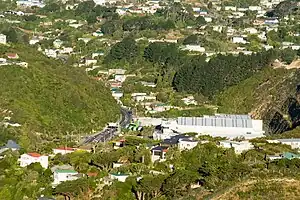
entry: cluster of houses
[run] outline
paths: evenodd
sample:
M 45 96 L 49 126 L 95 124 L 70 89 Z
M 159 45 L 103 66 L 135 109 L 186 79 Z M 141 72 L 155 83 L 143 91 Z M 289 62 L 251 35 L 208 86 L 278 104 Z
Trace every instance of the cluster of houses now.
M 18 66 L 25 68 L 28 68 L 28 63 L 20 60 L 19 57 L 20 56 L 16 53 L 7 53 L 6 56 L 6 58 L 0 58 L 0 67 L 3 66 L 15 65 Z
M 208 143 L 208 140 L 200 140 L 187 134 L 179 133 L 164 138 L 157 146 L 149 146 L 148 148 L 151 154 L 151 162 L 164 162 L 167 158 L 168 154 L 167 153 L 170 149 L 175 147 L 179 149 L 179 151 L 187 151 L 193 149 L 198 145 Z M 18 160 L 21 167 L 25 167 L 33 163 L 39 163 L 43 168 L 47 169 L 49 166 L 49 159 L 58 154 L 63 155 L 79 151 L 84 151 L 91 152 L 92 149 L 63 147 L 53 149 L 53 154 L 49 155 L 42 155 L 34 152 L 22 154 Z M 57 166 L 53 166 L 51 170 L 53 174 L 53 180 L 52 187 L 56 187 L 59 184 L 65 181 L 72 181 L 84 176 L 97 176 L 97 173 L 92 172 L 85 174 L 80 173 L 71 166 L 69 165 L 61 165 Z M 233 149 L 236 154 L 240 154 L 244 152 L 256 148 L 249 140 L 240 141 L 230 140 L 221 140 L 216 143 L 220 148 Z M 281 144 L 288 145 L 294 150 L 300 149 L 300 139 L 295 139 L 291 138 L 289 139 L 283 139 L 267 140 L 268 143 L 273 144 Z M 111 184 L 113 180 L 117 180 L 121 182 L 125 182 L 129 174 L 119 173 L 110 173 L 108 177 L 102 178 L 104 184 Z M 300 154 L 288 152 L 284 152 L 276 155 L 268 155 L 267 158 L 271 161 L 282 159 L 289 159 L 300 158 Z M 0 148 L 0 154 L 8 150 L 17 151 L 21 148 L 16 142 L 9 140 L 6 145 Z M 241 122 L 235 121 L 225 121 L 219 123 L 230 124 L 227 126 L 223 126 L 224 133 L 224 137 L 228 136 L 225 129 L 231 124 L 236 128 L 246 128 L 237 126 Z M 126 146 L 126 140 L 122 139 L 114 142 L 114 150 Z M 118 162 L 113 163 L 113 168 L 118 168 L 127 163 L 120 158 Z M 230 116 L 230 119 L 237 119 L 237 117 Z M 211 124 L 211 126 L 219 126 L 217 121 L 215 125 Z M 251 123 L 245 121 L 243 123 Z M 200 119 L 193 119 L 197 121 Z M 0 159 L 3 159 L 3 155 Z

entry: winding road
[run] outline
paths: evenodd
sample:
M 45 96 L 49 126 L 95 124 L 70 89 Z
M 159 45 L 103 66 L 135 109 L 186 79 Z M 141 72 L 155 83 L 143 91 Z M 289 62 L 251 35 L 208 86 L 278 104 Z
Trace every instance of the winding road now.
M 83 140 L 82 145 L 86 145 L 90 143 L 94 143 L 105 142 L 110 141 L 116 134 L 117 136 L 118 128 L 119 127 L 108 127 L 104 129 L 104 130 L 90 136 L 85 137 L 84 142 Z M 117 122 L 120 126 L 121 128 L 125 128 L 131 122 L 132 118 L 132 112 L 126 108 L 122 107 L 121 107 L 120 111 L 122 116 L 119 122 Z

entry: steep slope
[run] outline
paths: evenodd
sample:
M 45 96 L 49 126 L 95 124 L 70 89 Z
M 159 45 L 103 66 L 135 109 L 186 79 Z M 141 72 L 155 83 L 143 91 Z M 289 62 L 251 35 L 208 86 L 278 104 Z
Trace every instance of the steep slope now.
M 89 133 L 92 129 L 96 130 L 102 127 L 109 121 L 114 121 L 118 119 L 119 115 L 119 109 L 115 101 L 112 97 L 108 89 L 101 83 L 87 77 L 82 69 L 76 69 L 70 66 L 65 65 L 57 61 L 47 58 L 35 50 L 27 47 L 20 46 L 13 48 L 1 48 L 0 57 L 4 58 L 6 53 L 16 53 L 20 56 L 19 60 L 27 62 L 29 64 L 27 69 L 16 66 L 0 66 L 0 109 L 10 109 L 13 113 L 11 121 L 20 123 L 23 127 L 25 126 L 30 130 L 41 132 L 47 131 L 54 135 L 73 131 L 75 133 Z
M 229 88 L 215 98 L 220 107 L 219 112 L 232 113 L 250 113 L 254 118 L 264 119 L 265 129 L 268 133 L 281 133 L 287 130 L 289 130 L 299 125 L 300 115 L 300 108 L 299 104 L 300 100 L 299 93 L 299 89 L 300 71 L 297 69 L 285 70 L 287 69 L 274 69 L 268 68 L 263 71 L 256 74 L 237 85 Z
M 276 178 L 272 179 L 260 180 L 255 180 L 249 181 L 242 183 L 240 183 L 221 194 L 211 199 L 214 200 L 218 200 L 227 199 L 236 200 L 251 199 L 255 200 L 264 199 L 271 199 L 282 200 L 286 199 L 293 200 L 299 199 L 300 193 L 300 188 L 299 184 L 300 182 L 299 180 L 284 178 Z

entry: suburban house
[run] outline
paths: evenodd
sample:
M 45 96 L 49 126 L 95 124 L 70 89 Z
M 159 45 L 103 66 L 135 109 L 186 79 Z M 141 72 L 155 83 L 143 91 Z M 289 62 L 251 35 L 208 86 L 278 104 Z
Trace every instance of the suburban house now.
M 66 154 L 75 152 L 76 149 L 75 148 L 65 147 L 61 147 L 53 149 L 53 152 L 55 155 L 61 153 L 59 154 L 65 155 Z
M 181 99 L 184 103 L 186 105 L 197 105 L 197 101 L 195 100 L 193 96 L 190 96 L 186 97 L 182 99 Z
M 46 5 L 42 2 L 44 1 L 36 0 L 19 0 L 17 1 L 16 2 L 17 6 L 24 7 L 39 7 L 41 8 L 45 6 Z
M 155 103 L 154 105 L 153 103 L 148 111 L 150 113 L 154 113 L 166 111 L 172 109 L 170 108 L 174 108 L 173 106 L 167 105 L 163 103 Z
M 122 87 L 122 83 L 114 80 L 112 79 L 108 81 L 108 85 L 109 84 L 111 88 L 118 88 Z
M 205 52 L 205 48 L 200 46 L 201 45 L 186 45 L 181 48 L 182 50 L 191 51 L 204 53 Z
M 108 74 L 125 74 L 126 70 L 122 69 L 109 69 L 108 72 Z
M 39 38 L 37 37 L 32 37 L 29 41 L 30 46 L 31 45 L 34 45 L 40 42 Z
M 40 163 L 43 168 L 48 168 L 48 156 L 43 156 L 37 153 L 28 153 L 26 154 L 22 154 L 20 158 L 17 160 L 20 162 L 20 166 L 23 167 L 25 167 L 33 163 Z
M 92 53 L 92 59 L 93 59 L 99 56 L 104 56 L 104 52 L 98 51 L 100 52 L 96 52 Z
M 154 101 L 156 100 L 156 96 L 150 95 L 145 94 L 147 93 L 142 93 L 132 96 L 132 99 L 137 102 L 139 102 L 147 100 Z
M 0 148 L 0 154 L 8 150 L 16 151 L 20 149 L 20 147 L 16 142 L 12 140 L 8 140 L 7 144 L 5 146 L 1 147 Z
M 194 140 L 190 138 L 181 138 L 183 139 L 179 139 L 178 144 L 179 150 L 181 151 L 186 150 L 190 150 L 194 148 L 198 145 L 198 141 Z
M 248 42 L 241 36 L 235 36 L 233 37 L 232 38 L 232 42 L 235 43 L 245 44 Z
M 6 35 L 2 34 L 0 34 L 0 44 L 6 44 L 7 43 L 7 39 Z
M 117 180 L 121 182 L 125 182 L 127 178 L 129 175 L 128 174 L 116 173 L 111 173 L 110 175 L 109 173 L 109 178 L 115 180 Z
M 241 141 L 241 142 L 225 140 L 226 141 L 220 141 L 220 146 L 224 148 L 233 148 L 236 154 L 240 154 L 244 151 L 246 151 L 254 148 L 254 145 L 252 144 L 248 141 Z
M 78 172 L 74 170 L 68 169 L 57 169 L 53 172 L 53 176 L 54 180 L 52 184 L 54 186 L 55 186 L 61 183 L 62 182 L 75 180 L 79 178 L 80 177 Z
M 144 86 L 148 87 L 152 87 L 155 88 L 156 86 L 156 84 L 152 82 L 148 82 L 142 81 L 140 83 Z
M 295 154 L 290 152 L 284 152 L 284 153 L 276 155 L 268 155 L 267 158 L 272 161 L 275 160 L 283 159 L 287 159 L 291 160 L 295 158 L 298 158 L 299 160 L 300 156 L 299 154 Z
M 51 57 L 52 58 L 56 58 L 57 56 L 57 50 L 53 49 L 45 49 L 44 52 L 45 55 L 50 58 Z
M 126 140 L 122 139 L 121 140 L 113 142 L 113 147 L 114 149 L 118 149 L 124 147 L 125 145 L 125 141 Z
M 17 53 L 7 53 L 6 56 L 10 59 L 18 59 L 19 57 Z
M 292 149 L 299 149 L 300 147 L 300 138 L 292 138 L 288 139 L 281 139 L 271 140 L 267 140 L 268 143 L 279 143 L 287 145 L 290 145 Z
M 68 147 L 61 147 L 53 149 L 53 152 L 55 155 L 60 153 L 60 154 L 64 155 L 70 153 L 72 153 L 76 151 L 84 151 L 91 152 L 91 150 L 89 149 L 76 148 Z
M 113 164 L 113 168 L 118 168 L 122 166 L 123 165 L 125 165 L 123 163 L 115 162 Z
M 166 159 L 166 154 L 168 150 L 169 146 L 155 146 L 157 147 L 153 147 L 151 150 L 152 155 L 151 156 L 151 160 L 152 162 L 159 161 L 165 161 Z
M 112 96 L 117 100 L 119 100 L 122 96 L 123 98 L 123 92 L 116 90 L 118 91 L 113 91 L 112 89 L 111 93 L 112 91 Z
M 178 135 L 170 136 L 170 137 L 165 139 L 161 142 L 161 146 L 168 147 L 176 146 L 178 147 L 180 151 L 185 150 L 189 150 L 197 146 L 198 142 L 199 141 L 193 140 L 193 137 L 186 135 L 180 134 L 182 135 Z
M 97 64 L 97 60 L 96 59 L 86 58 L 85 61 L 85 65 L 87 66 Z
M 126 75 L 122 74 L 116 74 L 115 73 L 114 80 L 120 82 L 124 82 L 126 79 Z

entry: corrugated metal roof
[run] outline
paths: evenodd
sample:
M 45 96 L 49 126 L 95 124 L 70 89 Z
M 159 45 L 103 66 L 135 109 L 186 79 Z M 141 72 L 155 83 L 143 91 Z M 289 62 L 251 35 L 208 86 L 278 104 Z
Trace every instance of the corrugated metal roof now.
M 232 115 L 226 116 L 228 115 L 222 115 L 222 118 L 219 114 L 218 116 L 200 117 L 179 117 L 177 120 L 178 125 L 195 126 L 203 126 L 222 127 L 228 127 L 247 128 L 252 128 L 252 124 L 251 119 L 249 116 L 245 115 Z

